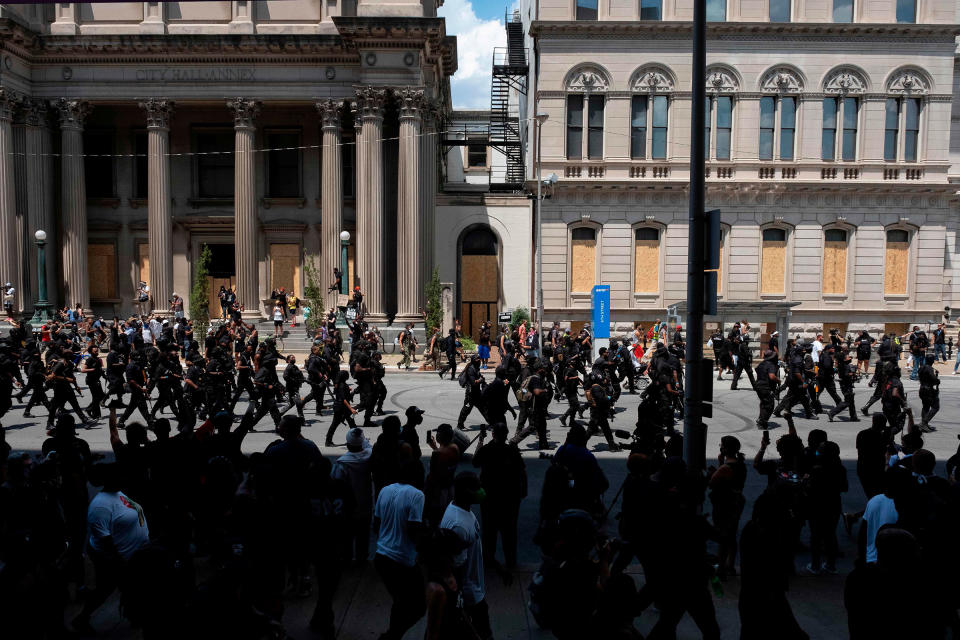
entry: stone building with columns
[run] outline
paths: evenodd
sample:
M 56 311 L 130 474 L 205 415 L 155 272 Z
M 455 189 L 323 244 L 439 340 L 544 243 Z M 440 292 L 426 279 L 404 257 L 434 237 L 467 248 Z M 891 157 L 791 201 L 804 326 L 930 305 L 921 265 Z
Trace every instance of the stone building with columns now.
M 861 328 L 900 330 L 908 324 L 940 321 L 945 309 L 960 306 L 957 185 L 960 125 L 956 67 L 958 6 L 954 0 L 707 0 L 707 72 L 705 78 L 691 78 L 692 0 L 522 0 L 520 10 L 528 47 L 535 52 L 522 112 L 528 121 L 537 112 L 550 116 L 542 130 L 542 173 L 560 176 L 551 198 L 543 202 L 543 298 L 546 320 L 588 321 L 592 285 L 610 284 L 613 320 L 622 327 L 664 317 L 669 306 L 686 298 L 687 216 L 692 81 L 707 86 L 707 208 L 722 211 L 722 257 L 718 280 L 718 298 L 729 303 L 767 301 L 797 302 L 789 322 L 794 330 L 810 333 L 835 327 L 846 333 Z M 527 158 L 528 186 L 535 169 L 532 153 Z M 530 148 L 536 148 L 535 129 L 526 129 Z
M 424 285 L 434 264 L 435 203 L 440 173 L 439 127 L 450 110 L 449 77 L 456 71 L 456 39 L 447 35 L 433 0 L 297 0 L 220 2 L 0 5 L 0 278 L 16 283 L 22 310 L 30 311 L 37 289 L 35 230 L 44 228 L 50 240 L 46 269 L 55 304 L 80 304 L 106 317 L 131 313 L 138 281 L 149 283 L 154 307 L 165 310 L 174 291 L 188 301 L 193 267 L 204 245 L 211 249 L 211 312 L 220 313 L 215 296 L 220 286 L 234 286 L 249 318 L 263 316 L 271 291 L 281 286 L 303 297 L 305 259 L 317 255 L 324 291 L 340 261 L 341 230 L 350 232 L 348 281 L 363 288 L 370 319 L 413 320 L 424 305 Z

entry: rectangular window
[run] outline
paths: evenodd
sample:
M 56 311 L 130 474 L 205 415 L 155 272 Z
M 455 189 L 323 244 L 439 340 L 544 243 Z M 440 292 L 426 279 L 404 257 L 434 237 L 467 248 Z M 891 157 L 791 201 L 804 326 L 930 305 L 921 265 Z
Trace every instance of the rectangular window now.
M 196 136 L 196 149 L 199 155 L 196 156 L 197 183 L 197 195 L 202 198 L 232 198 L 234 194 L 234 147 L 235 135 L 233 129 L 209 130 L 198 132 Z
M 467 144 L 467 166 L 470 168 L 485 168 L 487 164 L 487 148 L 485 144 L 480 143 L 476 144 Z
M 598 16 L 598 0 L 577 0 L 576 5 L 576 20 L 597 20 Z
M 266 137 L 267 148 L 272 150 L 267 153 L 267 192 L 269 198 L 301 197 L 301 165 L 300 136 L 299 132 L 267 132 Z
M 774 135 L 775 125 L 775 98 L 767 96 L 760 99 L 760 121 L 759 144 L 759 158 L 762 160 L 773 160 L 773 154 Z
M 652 159 L 665 159 L 667 154 L 668 109 L 668 100 L 667 96 L 653 96 L 652 133 Z
M 726 21 L 726 0 L 707 0 L 706 8 L 707 12 L 706 19 L 709 22 L 722 22 Z
M 728 96 L 719 96 L 716 100 L 716 160 L 729 160 L 731 156 L 730 152 L 731 144 L 732 118 L 732 97 Z
M 884 268 L 884 293 L 888 295 L 905 295 L 907 291 L 907 284 L 909 249 L 909 234 L 906 230 L 898 229 L 893 229 L 886 232 L 886 242 Z
M 793 160 L 794 156 L 794 147 L 796 124 L 796 98 L 792 97 L 782 97 L 780 101 L 780 160 Z
M 896 23 L 916 23 L 916 0 L 896 0 Z
M 905 105 L 904 157 L 905 162 L 917 162 L 918 156 L 918 146 L 920 122 L 920 100 L 915 98 L 905 98 Z
M 634 283 L 634 293 L 659 293 L 660 234 L 658 229 L 650 227 L 643 227 L 635 230 Z
M 833 0 L 833 22 L 838 23 L 853 23 L 853 0 Z
M 342 193 L 344 198 L 355 198 L 356 178 L 356 173 L 355 169 L 356 163 L 356 144 L 353 144 L 351 139 L 350 143 L 345 143 L 342 149 L 342 166 L 343 176 Z
M 897 150 L 900 113 L 900 103 L 898 99 L 894 98 L 888 98 L 885 103 L 885 125 L 884 148 L 884 160 L 888 162 L 896 162 L 898 149 Z
M 709 96 L 705 98 L 705 129 L 704 134 L 705 138 L 704 143 L 704 159 L 709 161 L 710 157 L 711 119 L 711 99 Z
M 134 190 L 134 198 L 148 198 L 148 139 L 146 130 L 134 133 L 134 171 L 135 175 Z
M 837 98 L 824 98 L 823 103 L 822 146 L 822 151 L 821 158 L 825 161 L 831 161 L 835 160 L 837 118 Z
M 567 124 L 566 153 L 567 159 L 579 159 L 582 157 L 583 115 L 583 95 L 569 95 L 567 98 Z
M 769 0 L 769 22 L 791 22 L 791 0 Z
M 92 242 L 87 245 L 89 284 L 89 292 L 91 300 L 109 300 L 116 299 L 117 269 L 116 245 L 112 242 Z
M 570 279 L 572 292 L 590 292 L 596 281 L 596 230 L 588 227 L 579 227 L 573 229 L 571 233 L 571 268 Z
M 110 198 L 115 196 L 113 156 L 115 152 L 114 143 L 114 136 L 112 132 L 86 131 L 83 135 L 84 163 L 86 194 L 87 198 Z
M 587 153 L 589 159 L 603 159 L 603 135 L 604 113 L 604 96 L 590 96 L 588 100 L 588 128 Z
M 857 129 L 858 123 L 858 100 L 855 98 L 843 98 L 843 123 L 842 146 L 842 161 L 852 161 L 856 160 Z
M 827 229 L 825 233 L 823 276 L 823 294 L 845 294 L 845 289 L 847 262 L 847 231 L 840 229 Z
M 762 235 L 761 281 L 761 293 L 777 295 L 785 293 L 786 240 L 786 230 L 778 228 L 764 229 Z
M 640 0 L 640 19 L 645 20 L 658 21 L 662 19 L 662 0 Z
M 647 96 L 636 95 L 632 97 L 631 104 L 631 158 L 636 159 L 644 159 L 646 155 L 647 108 L 648 100 Z

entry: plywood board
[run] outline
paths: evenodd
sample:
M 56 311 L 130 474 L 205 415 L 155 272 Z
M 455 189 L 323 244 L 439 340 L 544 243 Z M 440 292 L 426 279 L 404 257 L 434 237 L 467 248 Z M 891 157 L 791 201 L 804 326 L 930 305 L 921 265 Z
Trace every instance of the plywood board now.
M 571 292 L 591 292 L 593 287 L 596 283 L 596 239 L 577 239 L 572 241 L 571 254 Z
M 137 246 L 137 255 L 139 276 L 139 280 L 144 282 L 150 285 L 150 268 L 149 247 L 149 243 L 139 243 Z
M 659 293 L 659 278 L 660 244 L 659 240 L 635 240 L 635 257 L 634 291 L 640 293 Z
M 848 323 L 843 323 L 823 323 L 822 333 L 825 339 L 824 342 L 829 342 L 830 331 L 837 328 L 838 335 L 845 340 L 848 332 Z
M 761 284 L 761 294 L 785 294 L 785 273 L 786 241 L 764 241 L 762 247 Z
M 218 295 L 221 285 L 230 290 L 236 283 L 236 277 L 230 277 L 220 278 L 209 276 L 209 316 L 214 319 L 222 317 L 222 311 Z
M 463 255 L 461 259 L 461 301 L 488 302 L 496 302 L 499 298 L 499 272 L 498 257 L 494 255 Z
M 893 334 L 898 336 L 902 336 L 906 334 L 910 331 L 910 325 L 907 323 L 884 323 L 884 334 Z
M 907 291 L 907 276 L 909 244 L 905 242 L 886 242 L 884 273 L 884 293 L 890 295 L 905 295 Z
M 824 248 L 823 277 L 823 293 L 830 294 L 842 294 L 846 292 L 847 251 L 847 242 L 827 241 Z
M 88 244 L 89 287 L 91 300 L 107 300 L 116 298 L 116 247 L 114 243 L 104 243 L 100 244 Z
M 299 244 L 284 244 L 270 244 L 271 270 L 271 290 L 277 290 L 282 287 L 288 292 L 294 291 L 299 297 L 301 295 L 300 286 L 300 273 L 301 254 Z

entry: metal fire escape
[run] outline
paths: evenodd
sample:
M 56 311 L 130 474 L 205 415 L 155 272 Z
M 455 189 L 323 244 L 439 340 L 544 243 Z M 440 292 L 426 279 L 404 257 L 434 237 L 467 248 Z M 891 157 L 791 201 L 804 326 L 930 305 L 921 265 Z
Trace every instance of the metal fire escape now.
M 521 189 L 525 176 L 525 170 L 520 122 L 518 117 L 519 105 L 515 105 L 515 111 L 511 113 L 510 102 L 511 90 L 516 90 L 518 94 L 526 94 L 527 80 L 529 69 L 526 49 L 524 45 L 523 25 L 517 11 L 510 22 L 505 19 L 507 38 L 507 47 L 494 48 L 492 71 L 489 134 L 489 146 L 505 155 L 506 164 L 505 171 L 491 175 L 491 190 L 512 191 Z
M 518 11 L 509 19 L 505 15 L 505 26 L 507 34 L 507 46 L 494 48 L 492 63 L 490 113 L 487 121 L 473 122 L 450 126 L 445 130 L 442 140 L 444 146 L 462 146 L 483 144 L 502 154 L 505 163 L 501 166 L 494 153 L 493 165 L 489 170 L 489 187 L 491 191 L 505 192 L 522 191 L 525 175 L 523 143 L 519 118 L 519 100 L 515 101 L 511 112 L 511 91 L 516 90 L 520 94 L 526 94 L 529 69 L 527 51 L 524 45 L 524 30 Z

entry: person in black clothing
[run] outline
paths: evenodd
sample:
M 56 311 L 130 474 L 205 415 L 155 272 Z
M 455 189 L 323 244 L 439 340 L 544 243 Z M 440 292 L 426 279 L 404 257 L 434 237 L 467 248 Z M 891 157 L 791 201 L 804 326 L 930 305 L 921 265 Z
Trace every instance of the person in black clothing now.
M 448 332 L 448 335 L 443 346 L 447 359 L 447 364 L 442 367 L 437 373 L 442 380 L 444 374 L 449 370 L 451 380 L 456 379 L 456 371 L 457 365 L 456 361 L 457 355 L 457 347 L 458 341 L 455 329 L 451 328 Z
M 778 404 L 773 413 L 776 417 L 781 417 L 781 412 L 786 409 L 786 417 L 788 424 L 792 423 L 792 407 L 798 403 L 802 405 L 807 418 L 813 417 L 810 405 L 809 396 L 807 392 L 807 383 L 804 377 L 804 361 L 802 350 L 793 345 L 788 350 L 788 370 L 787 379 L 788 393 Z
M 290 404 L 296 407 L 300 419 L 304 420 L 303 405 L 300 395 L 300 389 L 305 382 L 305 378 L 302 371 L 296 364 L 296 359 L 294 355 L 289 355 L 286 360 L 287 364 L 283 374 L 284 382 L 286 391 Z
M 917 380 L 920 366 L 925 360 L 925 353 L 929 345 L 929 341 L 926 333 L 920 330 L 919 326 L 914 326 L 909 338 L 911 352 L 913 359 L 913 367 L 910 376 L 910 380 Z
M 356 390 L 360 396 L 360 402 L 357 407 L 358 412 L 361 408 L 364 412 L 363 428 L 372 426 L 372 416 L 375 409 L 376 397 L 375 393 L 376 389 L 375 385 L 373 368 L 371 365 L 370 357 L 363 351 L 357 358 L 352 367 L 354 380 L 358 383 Z
M 937 430 L 929 424 L 940 408 L 939 389 L 940 380 L 937 373 L 933 366 L 936 361 L 936 353 L 929 353 L 925 354 L 926 363 L 919 369 L 918 376 L 921 385 L 919 393 L 922 403 L 921 421 L 919 427 L 921 432 L 931 432 Z
M 745 504 L 743 493 L 747 472 L 744 455 L 740 452 L 741 444 L 736 437 L 727 435 L 721 438 L 717 469 L 711 473 L 708 484 L 710 501 L 713 508 L 712 515 L 713 524 L 719 534 L 718 553 L 719 566 L 718 572 L 721 577 L 736 575 L 735 564 L 737 552 L 737 535 L 740 520 Z
M 482 396 L 487 418 L 491 424 L 506 423 L 506 412 L 511 412 L 516 418 L 516 413 L 510 404 L 509 399 L 510 388 L 507 382 L 507 372 L 503 366 L 498 366 L 493 380 L 483 389 Z
M 253 381 L 258 393 L 259 401 L 259 406 L 250 405 L 245 415 L 244 420 L 252 416 L 250 424 L 251 432 L 256 424 L 268 413 L 273 421 L 275 429 L 279 426 L 282 412 L 277 404 L 278 391 L 282 391 L 276 371 L 277 360 L 269 357 L 266 361 L 262 361 L 260 366 L 255 375 Z M 290 407 L 285 405 L 284 411 Z
M 521 429 L 520 425 L 523 418 L 523 405 L 521 405 L 521 415 L 517 433 L 511 438 L 510 443 L 517 445 L 525 438 L 534 432 L 538 433 L 538 446 L 540 450 L 550 448 L 546 436 L 547 404 L 547 390 L 544 383 L 546 364 L 534 357 L 528 365 L 530 375 L 525 378 L 526 393 L 521 385 L 520 399 L 529 407 L 527 411 L 531 423 Z
M 354 417 L 358 411 L 351 405 L 350 401 L 353 395 L 347 383 L 348 375 L 347 371 L 339 371 L 337 375 L 336 382 L 333 393 L 333 416 L 331 424 L 327 432 L 325 442 L 325 446 L 333 446 L 333 436 L 339 424 L 344 423 L 348 424 L 349 428 L 355 428 Z
M 860 334 L 855 341 L 857 358 L 857 368 L 865 374 L 869 373 L 869 362 L 873 344 L 875 340 L 866 330 L 862 330 Z
M 810 510 L 809 517 L 811 536 L 811 563 L 805 568 L 808 574 L 816 575 L 822 572 L 837 574 L 836 561 L 838 553 L 836 530 L 842 512 L 841 494 L 848 491 L 846 471 L 840 459 L 840 449 L 834 442 L 826 441 L 819 445 L 805 485 Z M 821 557 L 824 561 L 821 565 Z
M 773 414 L 775 403 L 775 391 L 779 388 L 780 380 L 778 375 L 777 354 L 771 350 L 766 350 L 763 360 L 756 368 L 756 377 L 755 388 L 760 400 L 760 412 L 756 424 L 759 429 L 768 429 L 769 417 Z
M 525 465 L 517 447 L 507 443 L 508 428 L 505 423 L 499 422 L 492 425 L 492 442 L 484 444 L 484 431 L 480 435 L 479 445 L 472 462 L 473 466 L 479 468 L 481 484 L 486 493 L 486 499 L 481 502 L 482 528 L 482 543 L 484 559 L 489 564 L 498 565 L 495 559 L 498 535 L 502 545 L 506 568 L 513 569 L 517 562 L 518 521 L 520 504 L 527 495 L 527 477 Z
M 126 387 L 131 396 L 128 404 L 119 421 L 119 427 L 123 428 L 127 419 L 131 416 L 134 410 L 139 410 L 149 426 L 151 418 L 147 403 L 147 375 L 142 365 L 145 357 L 142 351 L 135 351 L 131 356 L 125 370 Z
M 816 381 L 817 383 L 817 374 L 815 364 L 813 360 L 812 353 L 806 352 L 803 356 L 803 374 L 806 385 L 806 392 L 814 414 L 807 419 L 817 419 L 816 414 L 823 413 L 823 408 L 819 400 L 818 395 Z
M 620 445 L 614 441 L 608 420 L 610 411 L 610 398 L 605 387 L 594 378 L 594 383 L 586 392 L 586 398 L 590 407 L 590 415 L 588 436 L 602 432 L 608 445 L 608 451 L 620 451 Z
M 236 381 L 236 389 L 233 397 L 231 401 L 231 406 L 235 407 L 242 393 L 246 390 L 250 403 L 255 402 L 257 393 L 252 381 L 253 375 L 253 364 L 254 348 L 251 343 L 246 343 L 238 356 L 236 367 L 237 372 Z
M 894 434 L 898 433 L 902 430 L 905 419 L 904 409 L 907 405 L 904 389 L 900 377 L 900 367 L 893 366 L 882 390 L 881 401 L 883 413 L 892 429 Z
M 29 363 L 27 367 L 27 385 L 22 388 L 21 395 L 32 392 L 24 413 L 24 418 L 32 418 L 30 411 L 32 407 L 42 404 L 49 412 L 51 408 L 44 389 L 46 378 L 46 369 L 44 365 L 39 352 L 34 352 L 30 357 Z M 17 400 L 21 400 L 20 395 Z
M 172 350 L 163 356 L 154 376 L 159 392 L 159 397 L 151 412 L 151 418 L 155 417 L 164 407 L 169 406 L 175 417 L 180 420 L 179 398 L 182 394 L 181 380 L 183 372 L 177 356 L 175 346 L 171 345 Z
M 819 403 L 819 395 L 826 390 L 834 402 L 835 407 L 842 404 L 842 399 L 837 393 L 835 381 L 835 368 L 836 352 L 833 344 L 828 344 L 822 350 L 820 354 L 817 373 L 817 381 L 818 389 L 816 394 Z
M 564 393 L 568 403 L 568 410 L 561 416 L 560 421 L 563 426 L 567 426 L 567 419 L 573 419 L 577 414 L 581 419 L 586 408 L 579 402 L 578 393 L 579 387 L 583 386 L 576 364 L 579 356 L 574 356 L 568 360 L 563 373 L 562 382 Z
M 486 383 L 479 370 L 481 360 L 478 355 L 473 355 L 466 368 L 461 374 L 464 380 L 465 396 L 456 427 L 463 431 L 467 417 L 475 407 L 486 422 L 483 400 L 483 388 Z
M 752 387 L 756 386 L 752 364 L 752 349 L 748 346 L 748 337 L 739 335 L 734 338 L 734 344 L 736 351 L 738 357 L 733 379 L 730 389 L 735 391 L 738 387 L 738 382 L 741 375 L 745 370 Z
M 81 372 L 85 374 L 85 382 L 91 393 L 92 400 L 86 411 L 89 415 L 95 419 L 100 419 L 101 415 L 101 402 L 105 399 L 106 395 L 101 384 L 104 374 L 103 369 L 103 364 L 99 356 L 99 348 L 95 345 L 91 345 L 88 349 L 88 355 L 84 360 Z
M 306 361 L 307 382 L 310 387 L 310 393 L 301 400 L 301 412 L 303 407 L 312 400 L 316 400 L 315 409 L 315 415 L 321 415 L 323 406 L 323 399 L 329 379 L 328 373 L 330 369 L 326 359 L 321 355 L 319 346 L 315 345 L 311 348 L 311 354 Z
M 373 415 L 378 416 L 384 416 L 383 405 L 387 395 L 387 389 L 383 381 L 385 373 L 385 369 L 381 362 L 382 354 L 378 351 L 374 351 L 372 355 L 371 365 L 371 369 L 373 381 L 375 409 Z
M 52 429 L 56 415 L 68 404 L 76 413 L 79 418 L 89 423 L 96 421 L 91 417 L 85 416 L 77 400 L 73 387 L 75 383 L 74 367 L 66 352 L 58 357 L 48 378 L 52 383 L 54 392 L 50 407 L 47 424 L 47 430 Z M 9 401 L 10 394 L 6 397 Z
M 850 352 L 844 349 L 837 372 L 840 384 L 840 389 L 843 395 L 843 401 L 836 405 L 828 414 L 828 420 L 833 421 L 833 418 L 839 414 L 845 409 L 849 410 L 849 417 L 848 421 L 854 422 L 859 421 L 856 410 L 854 395 L 854 384 L 857 371 L 852 362 L 852 358 Z
M 941 360 L 945 363 L 947 362 L 946 343 L 946 334 L 942 322 L 933 333 L 933 342 L 935 361 Z

